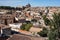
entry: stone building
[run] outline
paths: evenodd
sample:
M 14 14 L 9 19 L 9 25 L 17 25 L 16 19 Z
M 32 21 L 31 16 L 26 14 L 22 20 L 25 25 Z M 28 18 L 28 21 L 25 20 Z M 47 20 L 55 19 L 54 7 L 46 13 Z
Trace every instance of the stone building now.
M 10 24 L 14 22 L 15 15 L 13 14 L 0 14 L 0 24 L 5 24 L 6 25 Z

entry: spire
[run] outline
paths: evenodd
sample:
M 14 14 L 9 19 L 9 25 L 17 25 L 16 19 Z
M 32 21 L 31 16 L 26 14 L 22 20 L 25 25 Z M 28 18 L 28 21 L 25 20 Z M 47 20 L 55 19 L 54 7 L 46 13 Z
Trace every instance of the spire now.
M 25 6 L 27 7 L 31 7 L 31 5 L 29 3 Z

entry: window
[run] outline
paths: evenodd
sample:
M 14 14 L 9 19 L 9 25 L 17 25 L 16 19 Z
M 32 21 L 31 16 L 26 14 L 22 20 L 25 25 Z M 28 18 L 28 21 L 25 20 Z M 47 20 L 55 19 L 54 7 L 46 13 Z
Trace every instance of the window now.
M 3 24 L 4 24 L 4 20 L 0 20 L 0 23 Z
M 12 20 L 10 20 L 10 23 L 12 23 Z
M 13 23 L 13 20 L 8 20 L 7 22 L 9 23 Z

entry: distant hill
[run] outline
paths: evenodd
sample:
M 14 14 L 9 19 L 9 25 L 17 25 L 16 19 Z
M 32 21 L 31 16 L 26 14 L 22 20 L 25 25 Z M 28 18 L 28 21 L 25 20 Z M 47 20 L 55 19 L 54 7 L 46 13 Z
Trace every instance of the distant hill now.
M 0 6 L 0 9 L 4 9 L 11 10 L 22 10 L 22 8 L 17 8 L 19 7 L 14 8 L 16 7 L 6 6 Z

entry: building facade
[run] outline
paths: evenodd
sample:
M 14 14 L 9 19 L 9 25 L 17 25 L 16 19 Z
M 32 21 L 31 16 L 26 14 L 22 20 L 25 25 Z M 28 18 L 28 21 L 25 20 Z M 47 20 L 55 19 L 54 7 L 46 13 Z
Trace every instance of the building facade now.
M 0 24 L 5 24 L 6 25 L 10 24 L 14 22 L 15 15 L 13 14 L 0 14 Z

